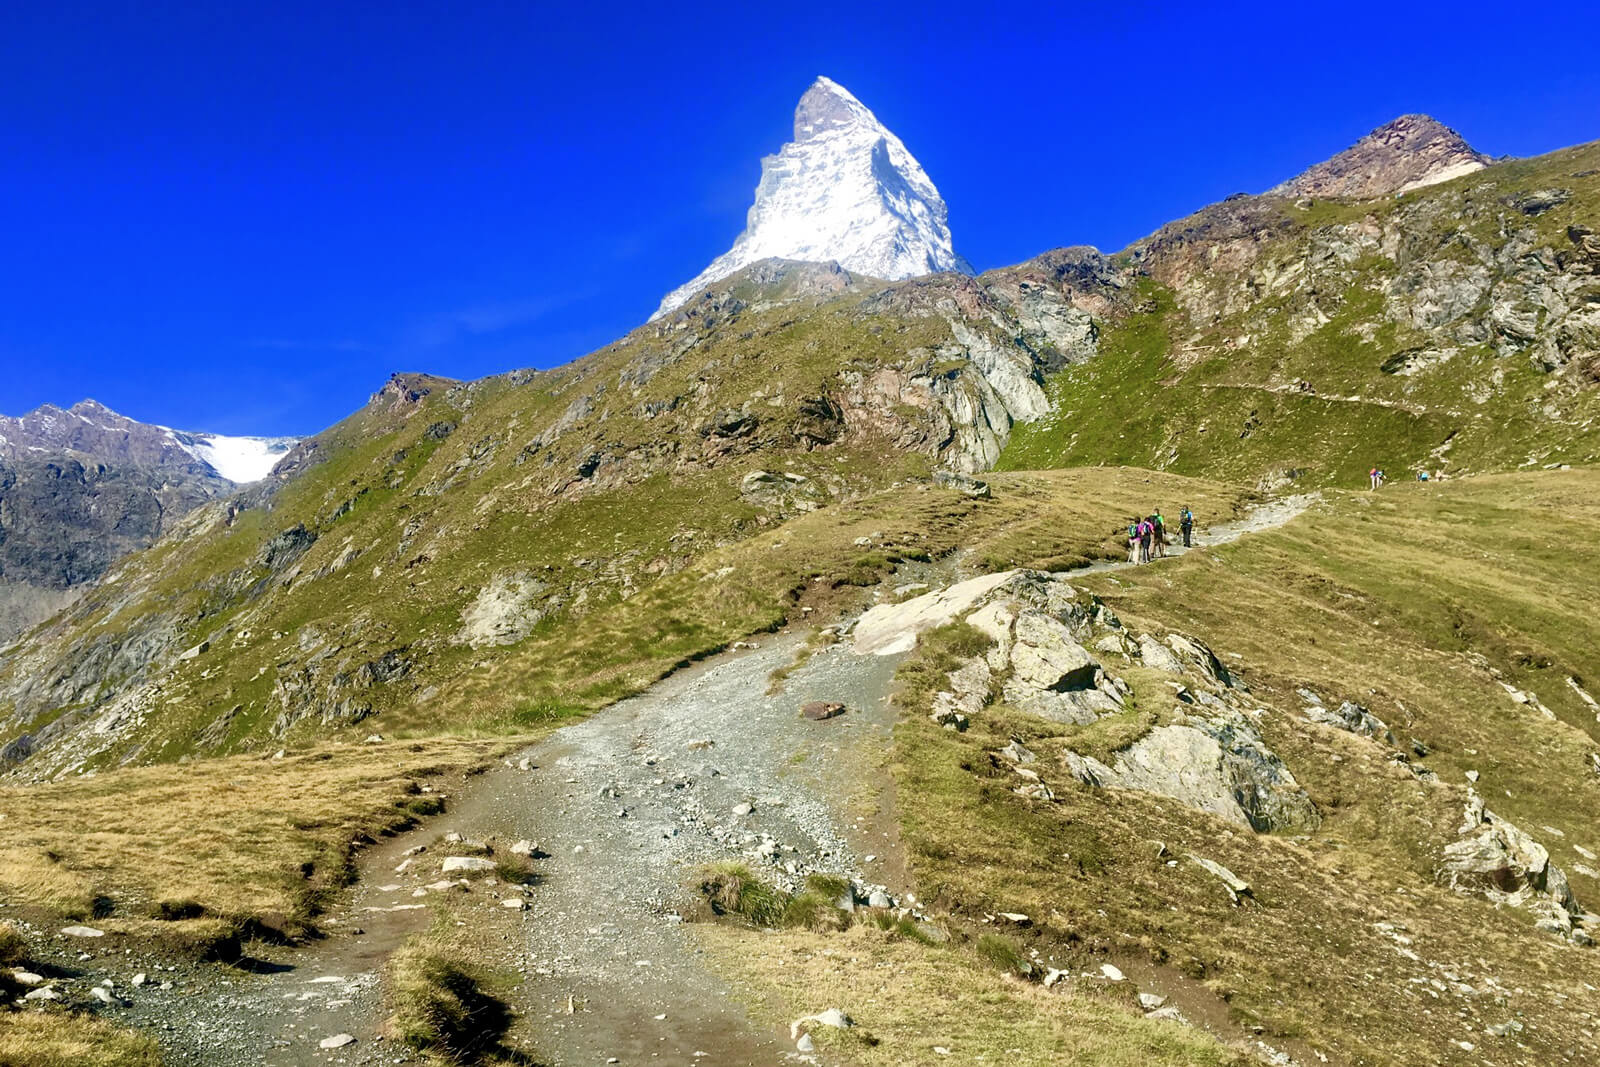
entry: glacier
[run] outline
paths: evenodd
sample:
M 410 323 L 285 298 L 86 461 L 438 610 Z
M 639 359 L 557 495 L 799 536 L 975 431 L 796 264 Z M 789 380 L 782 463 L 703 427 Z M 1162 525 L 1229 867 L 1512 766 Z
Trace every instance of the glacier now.
M 221 477 L 236 484 L 247 484 L 263 480 L 299 440 L 292 437 L 243 437 L 169 430 L 177 444 L 195 458 L 207 464 Z
M 848 271 L 891 281 L 943 271 L 973 273 L 969 263 L 954 251 L 945 202 L 919 162 L 864 104 L 836 82 L 820 76 L 801 98 L 795 114 L 793 140 L 761 161 L 762 172 L 745 228 L 728 252 L 714 260 L 698 277 L 666 295 L 652 319 L 668 313 L 711 284 L 761 259 L 779 258 L 812 262 L 835 262 Z

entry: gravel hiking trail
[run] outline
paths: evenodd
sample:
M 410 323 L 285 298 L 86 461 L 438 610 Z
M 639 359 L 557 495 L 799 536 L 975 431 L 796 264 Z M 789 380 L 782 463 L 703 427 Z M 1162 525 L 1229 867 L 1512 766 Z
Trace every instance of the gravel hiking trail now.
M 897 899 L 907 890 L 886 763 L 895 713 L 888 698 L 899 655 L 857 655 L 846 641 L 815 652 L 769 694 L 772 671 L 795 664 L 804 635 L 785 633 L 762 638 L 675 673 L 644 692 L 558 731 L 478 777 L 425 829 L 380 842 L 365 853 L 350 897 L 325 918 L 331 936 L 300 950 L 267 950 L 260 974 L 236 973 L 160 1003 L 141 997 L 126 1018 L 158 1034 L 170 1064 L 399 1064 L 415 1058 L 384 1035 L 382 968 L 393 950 L 437 919 L 429 903 L 445 896 L 478 964 L 502 979 L 495 988 L 522 1020 L 517 1042 L 540 1064 L 773 1064 L 801 1060 L 784 1033 L 751 1019 L 685 928 L 686 884 L 696 864 L 741 858 L 766 877 L 793 887 L 808 873 L 838 874 Z M 505 848 L 521 839 L 536 843 L 537 883 L 522 888 L 488 880 L 447 884 L 438 843 L 450 832 Z M 1267 504 L 1235 522 L 1203 531 L 1195 546 L 1214 546 L 1287 523 L 1317 499 L 1310 493 Z M 803 718 L 798 708 L 809 701 L 838 701 L 849 710 L 822 722 Z M 1131 566 L 1113 561 L 1073 571 L 1088 574 Z M 916 578 L 951 580 L 934 566 Z M 352 1039 L 336 1049 L 321 1044 L 343 1034 Z

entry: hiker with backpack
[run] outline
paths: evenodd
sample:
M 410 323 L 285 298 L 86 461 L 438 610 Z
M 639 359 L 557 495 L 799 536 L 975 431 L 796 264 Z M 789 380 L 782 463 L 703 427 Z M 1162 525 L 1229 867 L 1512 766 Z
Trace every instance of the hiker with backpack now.
M 1151 517 L 1153 529 L 1153 546 L 1157 557 L 1166 557 L 1167 538 L 1164 518 L 1158 508 Z
M 1154 523 L 1147 517 L 1140 522 L 1139 528 L 1140 544 L 1140 563 L 1149 563 L 1152 558 L 1152 552 L 1154 533 Z
M 1128 544 L 1129 550 L 1128 563 L 1133 564 L 1139 563 L 1140 527 L 1140 519 L 1135 515 L 1130 521 L 1128 528 Z
M 1186 549 L 1192 547 L 1191 538 L 1194 521 L 1193 513 L 1189 506 L 1184 506 L 1180 516 L 1180 527 L 1182 535 L 1183 545 Z

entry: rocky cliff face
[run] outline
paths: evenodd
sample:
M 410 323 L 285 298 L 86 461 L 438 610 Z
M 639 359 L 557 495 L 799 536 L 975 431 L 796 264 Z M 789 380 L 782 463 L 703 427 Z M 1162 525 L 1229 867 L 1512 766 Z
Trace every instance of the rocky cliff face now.
M 1369 199 L 1423 188 L 1481 170 L 1492 160 L 1473 149 L 1457 132 L 1423 114 L 1404 115 L 1374 130 L 1351 147 L 1269 191 L 1269 195 Z
M 19 417 L 0 416 L 0 642 L 6 641 L 71 601 L 85 584 L 97 580 L 119 557 L 152 544 L 179 517 L 203 502 L 228 494 L 237 482 L 258 480 L 295 443 L 293 438 L 242 438 L 181 432 L 132 420 L 91 399 L 64 409 L 48 404 Z
M 762 161 L 762 175 L 745 229 L 732 248 L 691 281 L 665 297 L 655 316 L 660 316 L 681 305 L 712 283 L 762 259 L 777 258 L 819 263 L 835 262 L 846 270 L 876 278 L 896 280 L 943 271 L 971 273 L 969 265 L 953 250 L 946 204 L 923 169 L 898 138 L 847 90 L 826 78 L 819 78 L 802 97 L 795 114 L 793 141 Z

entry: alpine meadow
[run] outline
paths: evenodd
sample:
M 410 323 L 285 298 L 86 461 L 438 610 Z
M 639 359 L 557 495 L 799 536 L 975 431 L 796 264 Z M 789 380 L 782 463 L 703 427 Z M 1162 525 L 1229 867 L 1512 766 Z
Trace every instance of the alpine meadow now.
M 1077 245 L 975 273 L 930 172 L 862 100 L 826 76 L 803 90 L 790 140 L 764 161 L 744 233 L 633 331 L 571 363 L 459 381 L 418 368 L 373 381 L 367 404 L 312 436 L 202 434 L 139 421 L 90 400 L 0 420 L 0 1064 L 620 1064 L 1573 1065 L 1600 1063 L 1600 573 L 1585 556 L 1600 539 L 1600 141 L 1526 158 L 1490 157 L 1433 117 L 1405 114 L 1265 193 L 1228 196 L 1112 253 Z

